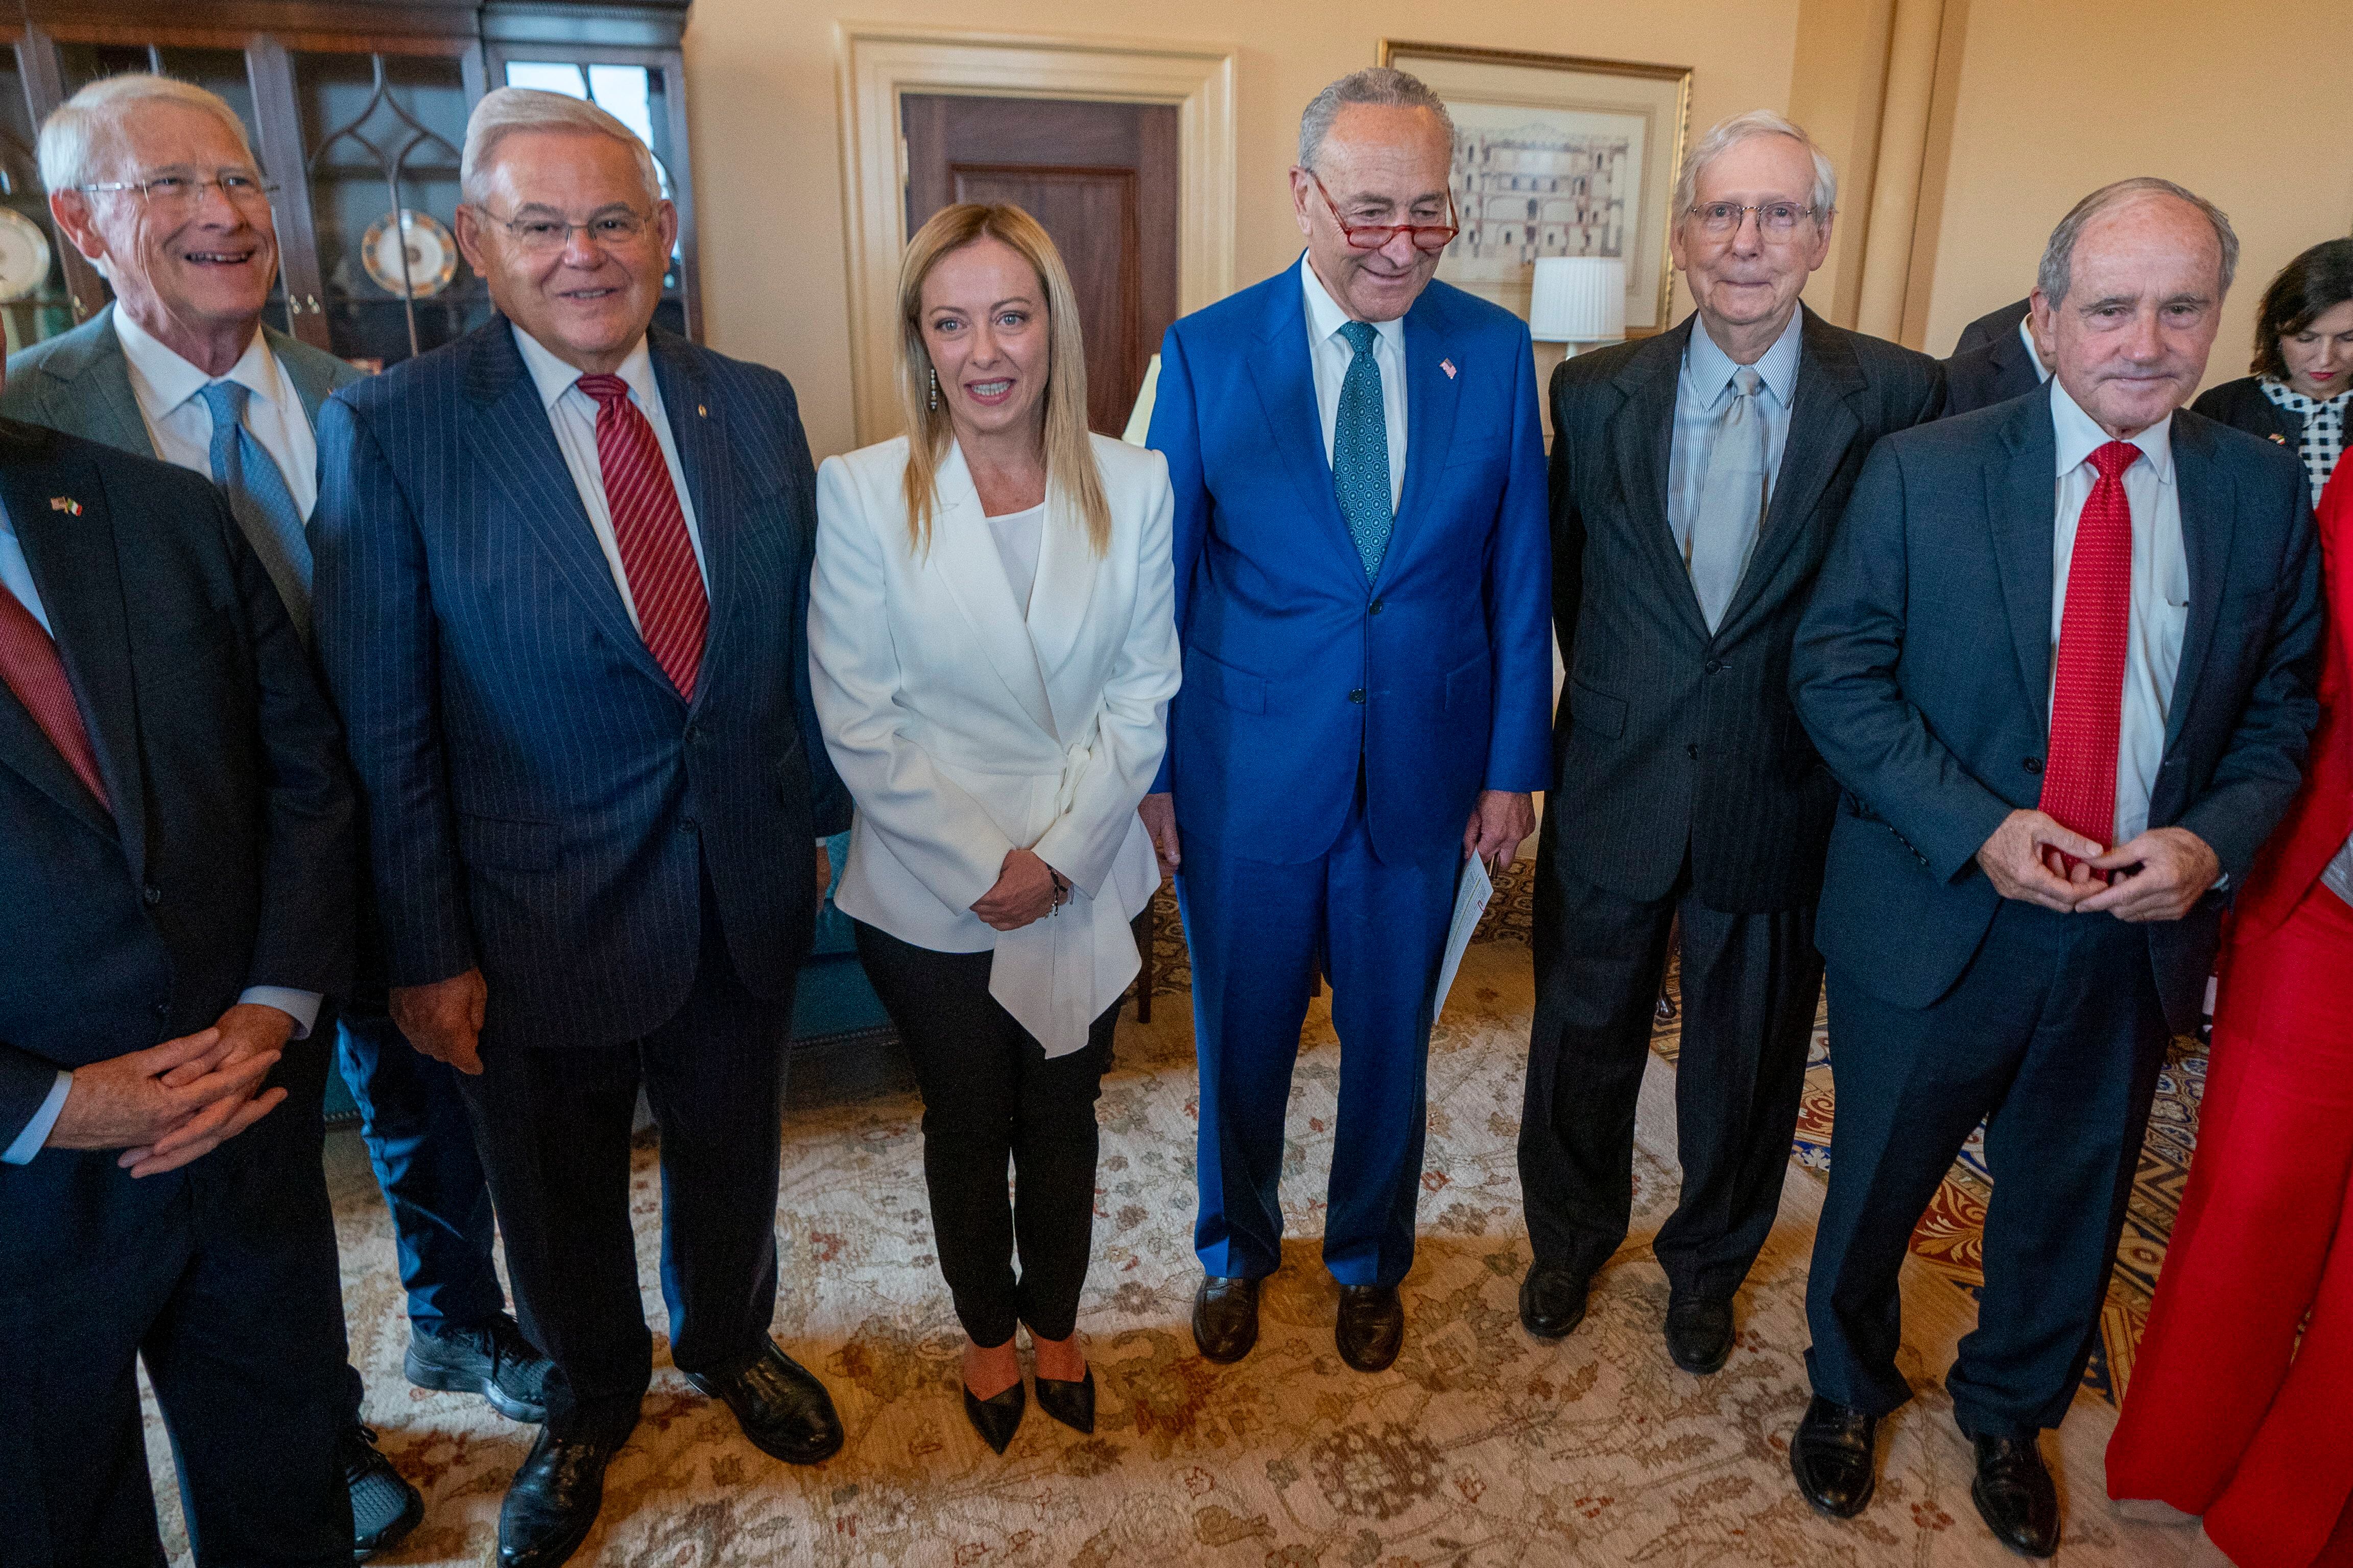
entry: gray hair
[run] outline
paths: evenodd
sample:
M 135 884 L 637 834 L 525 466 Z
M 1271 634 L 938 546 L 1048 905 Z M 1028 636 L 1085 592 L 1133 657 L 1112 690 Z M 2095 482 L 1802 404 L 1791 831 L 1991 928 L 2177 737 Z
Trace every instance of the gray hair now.
M 2241 245 L 2229 218 L 2216 205 L 2174 182 L 2153 176 L 2138 176 L 2115 182 L 2088 194 L 2071 209 L 2051 233 L 2038 267 L 2037 288 L 2053 309 L 2063 303 L 2071 287 L 2073 252 L 2083 232 L 2097 216 L 2145 196 L 2169 196 L 2197 208 L 2211 226 L 2220 250 L 2219 298 L 2227 295 L 2234 278 Z
M 659 174 L 649 149 L 624 122 L 592 102 L 558 92 L 503 86 L 486 93 L 474 108 L 468 121 L 460 163 L 460 196 L 468 204 L 480 208 L 487 197 L 497 143 L 512 132 L 558 131 L 604 135 L 621 142 L 631 150 L 649 203 L 659 204 L 664 198 Z
M 141 73 L 108 77 L 84 86 L 47 116 L 37 135 L 36 154 L 41 181 L 50 194 L 103 181 L 115 172 L 111 164 L 127 154 L 122 129 L 141 106 L 160 101 L 177 102 L 214 115 L 232 135 L 248 163 L 255 162 L 246 128 L 232 107 L 217 95 L 194 84 L 162 75 Z
M 1329 84 L 1312 100 L 1303 112 L 1299 134 L 1298 164 L 1309 169 L 1343 108 L 1354 104 L 1425 110 L 1435 115 L 1451 145 L 1455 127 L 1444 101 L 1418 77 L 1389 67 L 1370 67 L 1358 69 Z
M 1781 136 L 1796 142 L 1810 154 L 1814 174 L 1809 199 L 1818 223 L 1836 210 L 1837 176 L 1831 162 L 1803 128 L 1780 114 L 1766 110 L 1754 110 L 1720 121 L 1685 154 L 1674 188 L 1672 211 L 1678 218 L 1694 206 L 1697 181 L 1704 168 L 1740 142 L 1765 135 Z

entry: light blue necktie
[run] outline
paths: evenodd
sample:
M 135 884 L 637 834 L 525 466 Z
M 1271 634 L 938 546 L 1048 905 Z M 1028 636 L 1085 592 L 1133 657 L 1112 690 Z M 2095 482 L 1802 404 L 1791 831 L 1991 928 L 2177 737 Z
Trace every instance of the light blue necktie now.
M 1350 321 L 1337 330 L 1355 351 L 1343 382 L 1336 415 L 1332 463 L 1335 499 L 1363 562 L 1368 583 L 1377 577 L 1393 528 L 1394 517 L 1384 393 L 1380 370 L 1373 353 L 1377 330 L 1368 322 Z
M 308 641 L 312 563 L 301 517 L 277 462 L 242 422 L 249 389 L 236 382 L 221 380 L 206 384 L 201 394 L 211 414 L 212 432 L 209 459 L 214 480 L 227 493 L 234 512 L 281 598 L 299 635 Z
M 1710 635 L 1717 630 L 1736 592 L 1759 532 L 1767 498 L 1767 435 L 1758 400 L 1764 387 L 1760 374 L 1751 367 L 1740 367 L 1732 378 L 1733 395 L 1715 425 L 1699 501 L 1685 548 L 1688 571 Z

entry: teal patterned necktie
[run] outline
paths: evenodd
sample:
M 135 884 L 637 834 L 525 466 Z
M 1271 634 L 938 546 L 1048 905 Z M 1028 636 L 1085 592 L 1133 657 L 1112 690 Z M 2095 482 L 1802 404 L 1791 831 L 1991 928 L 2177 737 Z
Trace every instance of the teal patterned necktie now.
M 1361 558 L 1368 583 L 1377 577 L 1392 531 L 1394 519 L 1384 393 L 1380 369 L 1373 354 L 1377 330 L 1368 322 L 1350 321 L 1337 329 L 1354 352 L 1342 385 L 1335 423 L 1332 463 L 1335 496 Z
M 242 423 L 249 389 L 240 384 L 225 380 L 211 382 L 201 390 L 213 424 L 209 458 L 213 479 L 227 495 L 235 515 L 284 603 L 295 628 L 307 641 L 312 562 L 301 514 L 275 459 Z

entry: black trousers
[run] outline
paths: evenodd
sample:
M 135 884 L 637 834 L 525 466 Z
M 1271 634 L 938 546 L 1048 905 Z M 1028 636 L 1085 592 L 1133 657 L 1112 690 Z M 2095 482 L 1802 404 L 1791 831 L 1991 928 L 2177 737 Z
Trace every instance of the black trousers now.
M 341 1568 L 351 1562 L 353 1520 L 334 1440 L 347 1420 L 347 1360 L 335 1237 L 322 1163 L 321 1107 L 330 1044 L 317 1037 L 291 1044 L 269 1079 L 289 1096 L 245 1133 L 176 1172 L 134 1181 L 117 1166 L 118 1152 L 44 1151 L 25 1167 L 0 1166 L 0 1564 L 19 1568 L 161 1568 L 163 1563 L 134 1366 L 143 1360 L 174 1445 L 195 1560 L 200 1568 Z
M 1765 914 L 1730 914 L 1709 908 L 1690 892 L 1689 867 L 1663 899 L 1637 901 L 1585 882 L 1565 870 L 1556 853 L 1557 817 L 1548 813 L 1539 845 L 1534 928 L 1536 997 L 1518 1157 L 1534 1256 L 1590 1276 L 1626 1239 L 1632 1205 L 1631 1163 L 1638 1101 L 1673 920 L 1681 914 L 1683 1028 L 1675 1086 L 1683 1191 L 1652 1245 L 1676 1297 L 1732 1298 L 1770 1232 L 1788 1162 L 1823 967 L 1813 943 L 1813 906 Z
M 2026 1436 L 2061 1423 L 2092 1351 L 2168 1034 L 2144 929 L 2104 915 L 2065 915 L 2005 900 L 1972 964 L 1946 996 L 1925 1009 L 1895 1007 L 1842 972 L 1830 973 L 1831 1042 L 1837 1098 L 1829 1182 L 1808 1282 L 1809 1370 L 1817 1394 L 1876 1415 L 1892 1411 L 1911 1396 L 1895 1363 L 1901 1331 L 1897 1273 L 1915 1226 L 1972 1129 L 1989 1117 L 1985 1154 L 1995 1183 L 1985 1226 L 1978 1327 L 1962 1340 L 1946 1383 L 1958 1426 L 1969 1436 Z
M 521 1324 L 556 1365 L 548 1391 L 548 1428 L 559 1436 L 624 1436 L 634 1425 L 651 1375 L 651 1338 L 642 1310 L 628 1193 L 631 1125 L 641 1083 L 659 1126 L 662 1185 L 661 1284 L 670 1319 L 673 1363 L 685 1373 L 731 1372 L 766 1345 L 778 1282 L 776 1233 L 782 1103 L 791 1002 L 762 1000 L 744 987 L 727 954 L 717 908 L 705 881 L 698 973 L 685 1003 L 672 1018 L 642 1039 L 609 1047 L 484 1050 L 482 1075 L 459 1078 L 503 1237 Z
M 993 952 L 949 953 L 915 947 L 864 922 L 852 922 L 863 967 L 907 1048 L 923 1102 L 924 1165 L 940 1264 L 964 1329 L 976 1344 L 991 1348 L 1011 1340 L 1018 1321 L 1046 1340 L 1063 1340 L 1071 1334 L 1090 1260 L 1099 1138 L 1095 1109 L 1121 1004 L 1117 1001 L 1093 1022 L 1085 1047 L 1049 1060 L 1039 1043 L 987 993 Z M 1008 1161 L 1015 1174 L 1015 1195 L 1008 1199 Z

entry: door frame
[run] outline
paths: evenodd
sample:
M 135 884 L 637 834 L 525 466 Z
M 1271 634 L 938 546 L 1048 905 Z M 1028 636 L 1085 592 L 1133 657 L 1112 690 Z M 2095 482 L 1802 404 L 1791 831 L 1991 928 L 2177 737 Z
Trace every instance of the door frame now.
M 842 22 L 835 26 L 847 245 L 854 426 L 860 445 L 884 440 L 902 428 L 895 378 L 897 272 L 907 237 L 905 216 L 906 152 L 901 130 L 901 94 L 913 92 L 1167 104 L 1178 108 L 1179 184 L 1178 313 L 1199 310 L 1232 291 L 1235 251 L 1235 51 L 1230 47 L 1116 37 L 1009 34 L 882 23 Z

